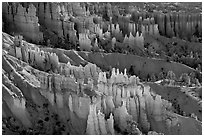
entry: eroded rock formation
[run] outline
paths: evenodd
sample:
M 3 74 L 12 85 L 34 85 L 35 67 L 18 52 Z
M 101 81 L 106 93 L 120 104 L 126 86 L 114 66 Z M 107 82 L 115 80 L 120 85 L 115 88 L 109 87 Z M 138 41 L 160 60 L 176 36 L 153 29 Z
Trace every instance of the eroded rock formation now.
M 3 134 L 56 134 L 119 135 L 124 134 L 135 135 L 170 134 L 168 135 L 202 134 L 202 67 L 201 32 L 202 24 L 200 12 L 187 13 L 175 11 L 167 2 L 155 7 L 153 3 L 132 5 L 116 3 L 26 3 L 3 3 L 3 31 L 10 33 L 2 33 L 2 123 Z M 166 9 L 173 11 L 166 13 L 165 9 L 159 9 L 167 4 Z M 180 7 L 178 3 L 173 6 Z
M 192 118 L 179 115 L 174 112 L 175 106 L 170 103 L 168 98 L 160 98 L 165 95 L 159 92 L 152 90 L 151 86 L 141 83 L 137 76 L 127 76 L 127 70 L 125 69 L 123 73 L 113 67 L 110 78 L 107 78 L 106 73 L 98 69 L 96 65 L 88 64 L 84 67 L 80 66 L 74 66 L 70 64 L 60 63 L 59 60 L 53 61 L 50 64 L 56 68 L 53 74 L 45 72 L 46 69 L 41 66 L 40 60 L 34 59 L 38 63 L 29 62 L 25 62 L 23 58 L 18 59 L 16 55 L 11 56 L 3 49 L 2 61 L 3 71 L 3 119 L 8 121 L 8 117 L 12 115 L 20 123 L 16 124 L 21 127 L 20 130 L 25 129 L 27 134 L 37 133 L 36 121 L 45 118 L 46 120 L 41 120 L 44 124 L 53 122 L 51 117 L 46 118 L 45 111 L 45 104 L 48 104 L 48 115 L 57 114 L 56 120 L 64 126 L 62 126 L 63 130 L 58 129 L 60 125 L 52 130 L 45 127 L 43 129 L 39 134 L 52 134 L 59 131 L 57 134 L 105 134 L 123 134 L 129 130 L 131 121 L 137 122 L 137 126 L 134 129 L 135 133 L 150 134 L 150 131 L 156 131 L 157 133 L 170 134 L 201 134 L 201 122 Z M 193 112 L 201 121 L 199 113 L 187 110 L 186 107 L 193 104 L 185 104 L 188 106 L 181 106 L 182 102 L 177 101 L 177 105 L 179 104 L 181 110 L 187 114 Z M 36 50 L 35 54 L 48 54 L 58 57 L 55 53 L 50 53 L 42 50 L 33 45 Z M 35 130 L 32 132 L 26 129 L 29 128 Z M 193 106 L 196 110 L 197 106 L 195 101 L 195 106 Z M 7 41 L 12 41 L 9 37 Z M 54 62 L 58 62 L 56 66 Z M 18 130 L 13 130 L 13 132 L 18 131 Z M 33 57 L 40 57 L 39 55 Z M 88 79 L 87 83 L 85 79 Z
M 11 33 L 15 33 L 23 35 L 27 40 L 38 43 L 41 42 L 43 42 L 43 34 L 40 30 L 39 20 L 36 14 L 36 7 L 32 4 L 30 4 L 27 8 L 18 3 L 14 3 L 10 4 L 4 2 L 3 5 L 3 16 L 4 20 L 8 26 L 6 27 L 7 31 Z

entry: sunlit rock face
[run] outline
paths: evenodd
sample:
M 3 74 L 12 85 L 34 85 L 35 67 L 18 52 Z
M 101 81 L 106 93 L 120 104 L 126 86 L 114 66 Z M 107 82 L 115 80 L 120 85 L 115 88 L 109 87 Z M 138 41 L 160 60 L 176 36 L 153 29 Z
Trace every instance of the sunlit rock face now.
M 3 8 L 2 13 L 3 11 L 3 16 L 4 20 L 8 26 L 7 28 L 6 26 L 7 31 L 11 33 L 19 33 L 23 35 L 27 40 L 38 43 L 43 41 L 43 34 L 40 30 L 39 20 L 36 14 L 36 7 L 32 4 L 30 4 L 27 8 L 22 6 L 21 4 L 17 3 L 7 4 L 9 3 L 3 3 Z
M 144 36 L 146 33 L 150 35 L 159 35 L 158 24 L 155 24 L 154 18 L 152 17 L 153 18 L 148 18 L 143 20 L 142 27 L 141 29 Z
M 83 50 L 86 51 L 91 51 L 92 47 L 91 44 L 91 40 L 89 39 L 87 34 L 81 33 L 83 34 L 79 34 L 79 40 L 80 48 L 83 52 Z
M 202 27 L 201 22 L 202 22 L 201 18 L 201 14 L 193 14 L 177 13 L 171 12 L 173 13 L 164 14 L 160 13 L 156 14 L 156 19 L 158 23 L 159 27 L 158 25 L 159 30 L 163 36 L 164 35 L 165 35 L 169 37 L 173 37 L 176 36 L 187 40 L 191 40 L 192 39 L 192 35 L 197 31 L 201 34 L 201 29 Z M 166 20 L 164 23 L 164 19 Z
M 183 12 L 182 10 L 178 12 L 174 11 L 169 11 L 168 13 L 164 13 L 161 9 L 160 11 L 154 10 L 154 13 L 149 12 L 145 11 L 140 12 L 136 11 L 135 10 L 132 14 L 132 19 L 137 23 L 139 23 L 141 17 L 143 21 L 144 19 L 145 21 L 146 17 L 152 17 L 158 25 L 159 34 L 162 35 L 169 37 L 179 37 L 183 39 L 191 41 L 193 38 L 194 33 L 197 32 L 199 36 L 200 33 L 201 35 L 201 27 L 202 29 L 201 21 L 202 23 L 201 14 L 199 13 Z
M 142 34 L 139 36 L 139 33 L 137 32 L 135 37 L 133 36 L 131 32 L 130 33 L 128 38 L 126 34 L 125 37 L 123 41 L 124 44 L 126 44 L 133 49 L 136 49 L 137 47 L 141 49 L 144 49 L 144 38 Z

